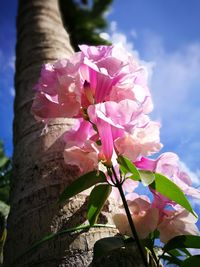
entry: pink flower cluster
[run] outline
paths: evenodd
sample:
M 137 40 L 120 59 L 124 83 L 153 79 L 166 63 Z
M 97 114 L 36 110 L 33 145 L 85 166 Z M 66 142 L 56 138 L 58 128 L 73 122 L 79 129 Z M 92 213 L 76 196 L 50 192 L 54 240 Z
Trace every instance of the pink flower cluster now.
M 171 153 L 162 154 L 156 161 L 146 158 L 159 151 L 162 147 L 159 136 L 160 123 L 150 120 L 148 115 L 153 109 L 152 99 L 147 84 L 147 73 L 144 67 L 140 66 L 131 55 L 119 46 L 95 46 L 80 45 L 80 52 L 76 53 L 69 59 L 59 60 L 53 64 L 45 64 L 42 69 L 40 79 L 34 88 L 36 93 L 32 108 L 32 112 L 37 119 L 45 121 L 54 118 L 74 118 L 75 122 L 73 128 L 65 134 L 66 146 L 64 152 L 64 157 L 66 164 L 77 166 L 82 174 L 97 169 L 100 162 L 107 166 L 115 165 L 118 155 L 127 156 L 139 169 L 162 173 L 177 184 L 185 193 L 199 198 L 199 191 L 191 187 L 190 178 L 184 173 L 180 171 L 177 162 L 177 156 Z M 134 195 L 131 200 L 129 195 L 129 204 L 136 227 L 141 238 L 145 238 L 148 234 L 156 229 L 160 231 L 161 239 L 164 243 L 170 238 L 178 234 L 189 233 L 197 233 L 197 229 L 194 223 L 195 219 L 184 210 L 180 210 L 175 204 L 154 191 L 154 199 L 151 204 L 148 198 Z M 130 230 L 124 213 L 114 214 L 114 221 L 121 232 L 130 234 Z M 132 181 L 132 192 L 138 183 Z M 171 205 L 174 210 L 167 210 L 166 205 Z M 126 180 L 124 185 L 128 182 L 130 187 L 130 181 Z
M 154 190 L 151 189 L 153 196 L 152 204 L 147 196 L 141 196 L 135 193 L 128 193 L 126 196 L 135 226 L 140 238 L 146 238 L 152 232 L 157 229 L 160 234 L 160 240 L 165 243 L 175 236 L 184 234 L 199 235 L 199 231 L 195 223 L 197 222 L 197 218 L 193 215 L 175 203 Z M 137 167 L 142 170 L 147 170 L 165 175 L 167 177 L 177 185 L 178 185 L 183 192 L 187 195 L 195 198 L 200 199 L 200 191 L 192 186 L 192 182 L 189 176 L 185 172 L 181 170 L 177 155 L 173 153 L 163 153 L 155 160 L 143 157 L 138 161 L 134 162 Z M 121 233 L 131 235 L 131 233 L 127 218 L 123 210 L 122 211 L 114 215 L 114 222 Z
M 119 46 L 95 46 L 80 45 L 81 51 L 73 55 L 70 59 L 60 60 L 53 64 L 45 64 L 42 69 L 40 78 L 38 83 L 35 87 L 36 93 L 32 108 L 32 111 L 36 118 L 43 120 L 60 117 L 75 118 L 77 121 L 73 128 L 65 135 L 66 145 L 64 154 L 65 162 L 72 165 L 77 165 L 83 174 L 97 168 L 99 160 L 107 165 L 111 164 L 111 160 L 120 154 L 128 157 L 132 160 L 136 160 L 143 156 L 148 156 L 159 151 L 162 146 L 159 137 L 159 123 L 151 121 L 147 115 L 153 108 L 151 97 L 147 84 L 147 75 L 146 70 L 137 63 L 134 58 Z

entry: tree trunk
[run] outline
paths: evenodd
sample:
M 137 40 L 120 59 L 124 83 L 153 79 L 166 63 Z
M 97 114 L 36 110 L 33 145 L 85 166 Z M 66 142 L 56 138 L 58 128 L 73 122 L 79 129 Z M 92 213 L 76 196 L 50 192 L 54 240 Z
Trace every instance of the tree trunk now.
M 58 206 L 57 201 L 59 196 L 65 186 L 75 179 L 78 175 L 77 169 L 65 165 L 63 159 L 63 152 L 64 144 L 62 140 L 63 133 L 72 125 L 69 119 L 52 120 L 46 127 L 41 123 L 36 122 L 30 112 L 34 93 L 32 88 L 38 79 L 42 63 L 55 61 L 56 59 L 69 57 L 73 52 L 69 42 L 69 38 L 63 27 L 57 0 L 19 0 L 19 6 L 17 24 L 16 69 L 15 81 L 16 95 L 15 101 L 14 138 L 13 177 L 11 195 L 11 210 L 8 220 L 8 235 L 5 247 L 4 260 L 4 266 L 9 267 L 54 266 L 113 266 L 117 267 L 128 266 L 138 267 L 143 265 L 135 250 L 128 255 L 122 250 L 112 253 L 99 261 L 92 263 L 92 251 L 95 241 L 101 238 L 116 234 L 116 230 L 105 228 L 96 228 L 89 231 L 76 232 L 60 235 L 55 238 L 24 254 L 25 251 L 42 238 L 50 234 L 79 225 L 85 221 L 86 205 L 84 195 L 79 195 L 73 198 L 70 202 L 63 206 Z M 109 221 L 109 211 L 110 207 L 109 202 L 100 218 L 105 222 Z
M 36 242 L 50 233 L 81 224 L 85 219 L 85 197 L 82 195 L 77 196 L 65 206 L 59 207 L 57 203 L 58 197 L 65 185 L 71 182 L 78 175 L 77 170 L 65 165 L 63 159 L 63 152 L 64 144 L 62 141 L 62 135 L 69 127 L 71 123 L 70 120 L 52 120 L 46 128 L 42 123 L 37 123 L 31 115 L 30 110 L 34 93 L 32 88 L 38 79 L 42 63 L 50 62 L 60 58 L 65 58 L 70 56 L 73 52 L 69 42 L 69 38 L 63 27 L 57 1 L 55 0 L 20 0 L 19 5 L 17 24 L 16 69 L 15 81 L 16 93 L 15 103 L 14 134 L 14 152 L 13 163 L 14 167 L 13 180 L 11 194 L 11 211 L 8 220 L 8 236 L 5 247 L 5 266 L 21 266 L 25 267 L 36 266 L 88 266 L 92 259 L 92 248 L 95 241 L 102 237 L 109 236 L 114 230 L 100 228 L 86 232 L 63 235 L 56 238 L 43 244 L 33 251 L 20 257 L 19 256 Z

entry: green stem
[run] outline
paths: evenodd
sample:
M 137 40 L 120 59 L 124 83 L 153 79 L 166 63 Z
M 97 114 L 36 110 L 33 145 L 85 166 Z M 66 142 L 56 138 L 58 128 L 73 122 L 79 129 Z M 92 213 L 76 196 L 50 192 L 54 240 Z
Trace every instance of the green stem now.
M 149 267 L 147 261 L 143 248 L 141 244 L 135 228 L 130 212 L 125 196 L 122 188 L 122 184 L 119 181 L 114 168 L 112 165 L 112 171 L 116 181 L 116 186 L 118 189 L 123 203 L 128 220 L 132 233 L 137 245 L 143 262 L 145 267 Z
M 159 267 L 160 265 L 160 261 L 158 256 L 157 258 L 156 252 L 155 254 L 154 247 L 151 251 L 152 255 L 155 260 L 157 266 Z

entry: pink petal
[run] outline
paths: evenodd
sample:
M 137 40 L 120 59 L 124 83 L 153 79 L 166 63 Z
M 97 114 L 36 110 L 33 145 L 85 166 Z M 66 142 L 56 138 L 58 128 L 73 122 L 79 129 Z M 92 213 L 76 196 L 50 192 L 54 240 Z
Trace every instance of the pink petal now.
M 65 149 L 64 152 L 64 159 L 66 164 L 74 166 L 77 166 L 80 170 L 82 174 L 86 173 L 98 168 L 98 154 L 92 148 L 90 149 L 78 148 L 80 147 L 73 146 L 73 147 Z
M 113 146 L 113 139 L 112 135 L 111 126 L 106 122 L 100 119 L 98 119 L 96 124 L 99 134 L 99 135 L 101 142 L 101 152 L 99 157 L 108 164 L 110 165 L 113 152 L 114 147 Z
M 195 235 L 199 235 L 199 231 L 196 225 L 195 224 L 197 220 L 193 215 L 185 210 L 182 210 L 177 212 L 175 211 L 168 212 L 168 215 L 164 216 L 161 223 L 158 225 L 158 229 L 160 233 L 160 240 L 165 243 L 166 243 L 175 236 L 188 234 Z
M 126 179 L 123 183 L 123 185 L 122 186 L 124 191 L 128 193 L 130 193 L 134 191 L 136 187 L 137 188 L 139 184 L 139 183 L 138 181 L 134 181 L 131 179 Z
M 155 170 L 157 161 L 155 160 L 143 157 L 140 157 L 142 158 L 138 161 L 135 161 L 134 163 L 136 167 L 142 170 L 156 171 Z
M 57 102 L 52 98 L 48 95 L 38 92 L 35 97 L 34 100 L 31 111 L 37 118 L 41 120 L 49 118 L 56 118 L 61 116 L 60 108 Z
M 66 143 L 66 147 L 76 146 L 80 147 L 84 146 L 85 142 L 91 138 L 95 133 L 95 132 L 92 126 L 89 122 L 82 119 L 77 119 L 75 126 L 70 130 L 66 132 L 64 136 L 64 140 Z
M 157 226 L 159 217 L 159 213 L 157 209 L 151 207 L 150 203 L 139 197 L 139 198 L 136 199 L 128 202 L 132 215 L 131 215 L 138 234 L 141 239 L 142 239 L 146 238 L 149 234 L 155 230 Z M 120 232 L 121 234 L 125 234 L 131 236 L 132 236 L 132 233 L 126 216 L 123 211 L 123 213 L 118 213 L 113 216 L 113 219 L 116 226 Z

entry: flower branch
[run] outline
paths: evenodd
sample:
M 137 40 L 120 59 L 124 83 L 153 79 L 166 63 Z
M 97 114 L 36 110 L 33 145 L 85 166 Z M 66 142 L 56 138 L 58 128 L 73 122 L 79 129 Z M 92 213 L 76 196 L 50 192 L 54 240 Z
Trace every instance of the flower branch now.
M 118 45 L 104 46 L 94 46 L 80 45 L 80 52 L 75 53 L 70 59 L 59 60 L 53 64 L 45 64 L 42 69 L 40 78 L 34 88 L 36 92 L 32 107 L 32 112 L 37 120 L 46 122 L 52 118 L 74 118 L 74 124 L 70 130 L 65 133 L 64 140 L 66 144 L 64 150 L 64 159 L 66 164 L 76 166 L 80 169 L 81 176 L 65 189 L 60 198 L 60 202 L 65 202 L 75 195 L 93 186 L 89 199 L 87 218 L 91 226 L 95 224 L 102 209 L 108 197 L 114 197 L 118 202 L 118 212 L 112 212 L 113 221 L 121 234 L 131 236 L 135 239 L 145 266 L 148 266 L 142 246 L 141 240 L 148 239 L 152 241 L 150 235 L 156 231 L 160 234 L 155 238 L 164 243 L 169 243 L 177 236 L 199 236 L 199 231 L 196 224 L 198 218 L 187 198 L 188 196 L 200 199 L 200 190 L 192 186 L 191 178 L 181 169 L 178 156 L 170 152 L 164 153 L 155 158 L 149 157 L 159 152 L 163 146 L 160 141 L 159 133 L 161 124 L 150 119 L 149 114 L 153 108 L 151 94 L 147 84 L 147 70 L 138 63 L 134 57 Z M 137 194 L 136 189 L 140 183 L 150 191 L 148 195 Z M 181 262 L 176 256 L 162 254 L 162 258 L 172 262 Z M 125 208 L 121 209 L 120 196 Z M 190 254 L 186 253 L 184 257 L 187 261 Z M 124 244 L 124 242 L 114 240 L 120 244 Z M 189 245 L 197 244 L 193 240 Z

